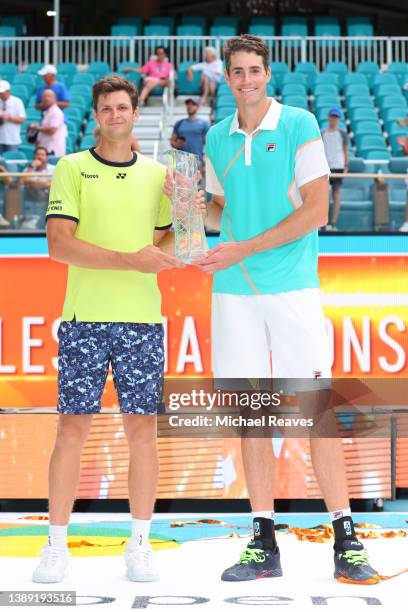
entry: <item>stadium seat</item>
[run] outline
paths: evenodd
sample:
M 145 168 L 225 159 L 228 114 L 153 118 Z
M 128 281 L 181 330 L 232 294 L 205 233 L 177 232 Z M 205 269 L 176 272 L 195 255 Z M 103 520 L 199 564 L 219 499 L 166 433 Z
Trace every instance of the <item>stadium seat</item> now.
M 331 62 L 327 63 L 324 71 L 329 74 L 333 73 L 338 76 L 339 83 L 340 89 L 343 85 L 344 77 L 348 74 L 348 69 L 347 65 L 343 62 Z
M 348 115 L 350 119 L 352 124 L 357 121 L 361 120 L 376 121 L 378 122 L 378 117 L 376 112 L 371 103 L 369 107 L 363 106 L 365 107 L 358 107 L 351 109 L 348 108 Z
M 129 81 L 135 84 L 136 88 L 140 88 L 142 77 L 141 78 L 141 73 L 137 72 L 128 72 L 124 73 L 123 70 L 118 69 L 118 73 Z M 123 64 L 131 64 L 133 65 L 137 63 L 133 62 L 123 62 Z
M 364 160 L 356 157 L 349 161 L 349 167 L 348 169 L 350 173 L 364 173 L 365 171 L 365 167 Z M 351 179 L 349 180 L 353 180 L 355 179 Z
M 117 25 L 129 25 L 133 26 L 137 28 L 138 36 L 142 31 L 143 20 L 141 17 L 137 16 L 122 16 L 117 19 Z
M 306 110 L 308 110 L 308 105 L 307 98 L 302 96 L 299 96 L 289 95 L 284 97 L 283 96 L 282 103 L 286 105 L 291 106 L 302 108 Z
M 267 91 L 267 96 L 270 97 L 275 97 L 276 93 L 275 87 L 274 87 L 273 83 L 269 82 L 267 85 L 266 89 Z
M 83 118 L 83 112 L 77 107 L 73 107 L 71 106 L 67 108 L 64 111 L 66 118 L 75 121 L 79 124 L 82 122 Z
M 308 37 L 308 32 L 307 19 L 302 16 L 297 17 L 283 17 L 282 21 L 281 32 L 281 36 L 289 37 L 293 36 L 300 37 Z M 296 41 L 286 41 L 285 46 L 299 47 L 301 45 L 301 41 L 300 40 Z
M 35 145 L 33 144 L 21 144 L 19 147 L 19 151 L 25 155 L 28 160 L 29 160 L 33 159 L 35 150 Z
M 226 107 L 230 106 L 235 105 L 235 101 L 233 96 L 231 92 L 230 94 L 224 94 L 217 96 L 216 101 L 216 108 Z
M 76 64 L 72 62 L 65 62 L 58 64 L 57 68 L 58 72 L 58 75 L 73 75 L 77 73 L 78 69 Z
M 379 101 L 379 105 L 382 115 L 384 110 L 391 108 L 406 108 L 406 102 L 404 97 L 400 94 L 401 95 L 393 95 L 382 97 Z
M 315 87 L 313 92 L 315 97 L 316 96 L 327 95 L 332 96 L 338 96 L 339 94 L 338 88 L 336 85 L 332 84 L 320 84 L 316 86 Z
M 110 35 L 113 37 L 123 36 L 130 37 L 134 37 L 139 35 L 139 32 L 136 26 L 128 25 L 111 25 Z M 127 48 L 130 47 L 131 41 L 129 40 L 113 40 L 113 47 Z
M 17 68 L 16 64 L 12 63 L 3 63 L 5 64 L 0 64 L 0 78 L 3 79 L 7 80 L 11 83 L 14 77 L 17 73 Z
M 17 15 L 10 15 L 1 17 L 1 26 L 10 26 L 14 28 L 17 36 L 21 37 L 27 35 L 27 26 L 24 17 Z
M 91 86 L 82 84 L 83 85 L 79 84 L 80 85 L 72 85 L 69 90 L 69 95 L 71 96 L 80 95 L 87 99 L 91 100 L 92 96 L 92 90 Z
M 389 84 L 380 85 L 376 91 L 376 99 L 380 107 L 381 106 L 381 102 L 383 98 L 394 96 L 398 98 L 402 96 L 401 92 L 401 88 L 397 85 Z
M 28 123 L 40 123 L 42 118 L 42 111 L 31 108 L 28 108 L 26 114 L 26 119 Z
M 305 85 L 301 83 L 288 83 L 283 85 L 281 92 L 283 96 L 292 95 L 296 95 L 305 96 L 307 95 L 307 91 Z
M 384 122 L 392 120 L 401 119 L 402 119 L 407 115 L 407 111 L 406 107 L 394 107 L 386 109 L 382 112 L 382 117 L 384 121 Z
M 77 85 L 86 85 L 92 87 L 96 79 L 95 77 L 95 73 L 91 73 L 88 72 L 84 73 L 78 73 L 74 75 L 71 84 L 72 86 Z
M 204 32 L 201 26 L 192 24 L 190 25 L 182 25 L 178 26 L 176 32 L 177 36 L 182 37 L 189 37 L 183 40 L 179 40 L 178 43 L 179 48 L 186 48 L 195 49 L 203 47 L 203 40 L 195 40 L 191 38 L 197 36 L 204 37 Z
M 12 26 L 0 26 L 0 39 L 4 39 L 4 38 L 8 39 L 15 38 L 16 36 L 16 28 Z M 13 44 L 13 42 L 8 40 L 0 40 L 0 48 L 10 48 Z
M 262 38 L 265 37 L 271 37 L 275 36 L 276 32 L 274 24 L 268 24 L 256 23 L 250 25 L 248 31 L 251 34 Z
M 304 74 L 306 77 L 307 83 L 309 90 L 313 89 L 315 83 L 317 72 L 316 65 L 312 62 L 300 62 L 296 64 L 295 71 L 296 74 Z
M 362 17 L 349 17 L 346 21 L 346 35 L 349 37 L 374 37 L 374 31 L 369 17 L 366 18 Z M 370 41 L 356 41 L 351 44 L 354 46 L 368 46 L 372 44 Z
M 314 107 L 316 108 L 327 107 L 332 107 L 330 108 L 336 107 L 341 108 L 341 104 L 340 97 L 335 95 L 320 95 L 315 97 L 314 103 Z
M 356 121 L 353 125 L 353 131 L 356 138 L 365 135 L 377 135 L 382 136 L 382 131 L 377 119 L 377 121 L 370 121 Z
M 283 62 L 271 62 L 270 66 L 272 77 L 272 82 L 279 91 L 283 83 L 284 76 L 289 73 L 289 69 L 287 63 Z
M 338 74 L 334 73 L 335 72 L 331 73 L 322 72 L 322 73 L 316 73 L 315 88 L 319 85 L 334 85 L 338 90 L 339 84 L 339 78 Z
M 70 96 L 70 106 L 76 106 L 80 108 L 85 112 L 89 111 L 90 106 L 89 99 L 82 97 L 84 96 L 75 95 L 74 96 Z
M 38 71 L 42 68 L 44 64 L 41 62 L 36 62 L 32 63 L 29 63 L 26 67 L 25 73 L 33 74 L 37 76 L 39 76 L 38 73 Z
M 405 155 L 404 154 L 402 147 L 399 143 L 398 140 L 400 136 L 401 135 L 393 135 L 389 136 L 389 141 L 390 143 L 393 156 L 397 157 L 401 157 Z
M 381 149 L 371 149 L 367 151 L 365 151 L 364 155 L 365 159 L 370 160 L 388 160 L 390 159 L 390 155 L 389 151 L 385 148 Z
M 26 86 L 29 92 L 29 95 L 33 94 L 34 91 L 37 87 L 37 76 L 32 74 L 18 72 L 15 76 L 11 85 L 12 89 L 13 88 L 18 85 L 22 85 Z
M 374 105 L 371 99 L 366 97 L 361 98 L 360 96 L 352 96 L 347 99 L 347 111 L 349 115 L 353 109 L 360 108 L 366 108 L 374 110 Z
M 216 123 L 223 120 L 224 119 L 232 114 L 236 112 L 236 106 L 232 106 L 228 107 L 223 107 L 219 109 L 216 109 L 215 116 L 215 121 Z
M 395 158 L 391 158 L 390 162 L 389 167 L 391 173 L 399 174 L 403 174 L 407 173 L 408 169 L 408 158 L 406 155 L 405 157 Z
M 393 136 L 403 136 L 408 137 L 408 127 L 401 127 L 398 123 L 397 121 L 393 120 L 389 122 L 385 122 L 384 125 L 385 129 L 390 137 Z
M 391 73 L 379 73 L 375 75 L 373 80 L 371 84 L 371 87 L 375 95 L 378 88 L 383 85 L 398 85 L 397 77 Z
M 282 81 L 282 87 L 283 85 L 292 84 L 302 84 L 307 87 L 307 76 L 303 73 L 291 72 L 284 75 Z
M 178 66 L 176 85 L 178 94 L 183 95 L 199 95 L 201 90 L 201 86 L 200 84 L 201 78 L 201 74 L 198 70 L 193 72 L 193 78 L 191 81 L 187 79 L 187 68 L 195 63 L 193 62 L 183 62 Z M 228 87 L 227 85 L 228 91 L 230 91 Z
M 18 97 L 23 101 L 24 105 L 27 105 L 31 92 L 32 88 L 28 89 L 27 85 L 20 84 L 22 85 L 17 85 L 11 84 L 11 94 L 17 97 Z
M 218 37 L 225 38 L 235 36 L 237 35 L 237 29 L 230 25 L 215 25 L 210 27 L 210 36 L 213 37 Z
M 184 25 L 196 25 L 202 28 L 203 32 L 206 33 L 207 29 L 207 17 L 203 16 L 195 15 L 188 16 L 190 15 L 183 15 L 181 19 L 181 24 Z
M 407 62 L 397 61 L 392 62 L 388 65 L 387 72 L 389 74 L 394 74 L 399 84 L 402 86 L 408 81 L 408 66 Z
M 216 16 L 213 21 L 213 26 L 217 26 L 219 25 L 223 26 L 225 25 L 233 27 L 237 30 L 238 30 L 238 18 L 235 16 L 225 16 L 219 15 L 221 16 Z
M 343 83 L 343 89 L 344 89 L 349 85 L 356 85 L 356 84 L 368 86 L 368 82 L 366 77 L 364 74 L 354 73 L 349 73 L 344 76 Z
M 154 26 L 165 26 L 168 28 L 169 32 L 170 35 L 174 35 L 175 29 L 175 18 L 172 16 L 154 16 L 149 19 L 149 25 Z
M 314 36 L 321 37 L 337 37 L 341 36 L 341 33 L 339 21 L 337 17 L 324 16 L 322 17 L 315 17 L 314 22 Z M 318 45 L 319 47 L 332 46 L 330 47 L 338 46 L 338 41 L 327 41 L 319 41 Z
M 349 84 L 344 86 L 344 92 L 346 99 L 347 99 L 353 96 L 357 96 L 366 97 L 370 98 L 370 92 L 368 86 L 363 84 Z
M 379 68 L 377 63 L 369 61 L 364 62 L 360 62 L 357 67 L 357 73 L 366 75 L 367 80 L 370 87 L 373 83 L 375 76 L 379 75 Z
M 100 78 L 109 74 L 110 72 L 110 68 L 108 63 L 103 61 L 92 61 L 88 66 L 88 70 L 86 71 L 90 74 L 94 74 L 98 78 Z
M 96 145 L 95 139 L 92 134 L 88 135 L 85 135 L 82 139 L 79 146 L 79 150 L 83 150 L 88 149 Z

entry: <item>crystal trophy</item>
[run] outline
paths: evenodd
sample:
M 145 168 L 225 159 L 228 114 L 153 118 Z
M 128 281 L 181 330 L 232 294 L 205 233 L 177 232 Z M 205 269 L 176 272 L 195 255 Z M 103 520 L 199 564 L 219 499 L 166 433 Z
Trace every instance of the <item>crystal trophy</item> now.
M 175 149 L 172 149 L 166 153 L 168 168 L 172 171 L 173 181 L 172 206 L 173 227 L 175 240 L 175 257 L 185 263 L 191 263 L 205 253 L 208 249 L 202 215 L 195 205 L 196 194 L 198 190 L 199 172 L 199 157 L 193 154 Z

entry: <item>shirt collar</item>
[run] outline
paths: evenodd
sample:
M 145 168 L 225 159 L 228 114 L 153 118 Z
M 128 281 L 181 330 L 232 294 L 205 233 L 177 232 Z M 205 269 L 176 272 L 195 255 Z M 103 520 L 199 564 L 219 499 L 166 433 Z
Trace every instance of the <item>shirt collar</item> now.
M 273 98 L 267 98 L 271 100 L 271 103 L 267 112 L 258 127 L 253 131 L 262 130 L 275 130 L 277 126 L 281 113 L 282 105 Z M 238 131 L 243 132 L 240 129 L 238 121 L 238 109 L 235 113 L 230 126 L 229 136 Z

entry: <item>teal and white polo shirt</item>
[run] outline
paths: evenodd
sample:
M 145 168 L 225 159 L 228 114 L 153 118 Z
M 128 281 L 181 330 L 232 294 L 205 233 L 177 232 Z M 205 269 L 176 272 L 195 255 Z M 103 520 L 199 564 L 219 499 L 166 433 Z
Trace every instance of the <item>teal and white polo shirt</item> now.
M 272 98 L 269 109 L 258 128 L 249 135 L 239 128 L 237 112 L 214 126 L 207 132 L 206 145 L 206 189 L 209 193 L 224 196 L 226 202 L 221 219 L 220 242 L 239 241 L 247 240 L 277 225 L 302 205 L 299 187 L 319 177 L 330 174 L 318 125 L 313 114 L 303 109 L 282 105 Z M 253 255 L 233 266 L 214 274 L 213 292 L 232 294 L 271 294 L 319 286 L 317 271 L 318 249 L 318 235 L 316 230 L 303 237 L 285 245 Z

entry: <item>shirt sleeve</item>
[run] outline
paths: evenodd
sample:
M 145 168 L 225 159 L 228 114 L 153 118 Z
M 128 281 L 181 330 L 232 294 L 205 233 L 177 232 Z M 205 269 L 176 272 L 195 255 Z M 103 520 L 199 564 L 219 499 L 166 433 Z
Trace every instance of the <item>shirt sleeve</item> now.
M 66 86 L 65 83 L 61 83 L 60 100 L 58 101 L 69 101 L 69 94 Z
M 198 71 L 203 70 L 204 67 L 204 63 L 202 62 L 195 64 L 191 66 L 191 69 L 194 71 Z
M 36 102 L 36 104 L 40 102 L 42 97 L 43 87 L 39 87 L 37 91 L 36 98 L 35 104 Z
M 207 155 L 205 159 L 206 179 L 206 191 L 214 195 L 224 196 L 224 191 L 219 181 L 210 158 Z
M 75 167 L 64 159 L 61 159 L 58 163 L 52 177 L 48 206 L 46 214 L 46 219 L 57 217 L 71 220 L 79 222 L 80 218 L 80 172 Z
M 173 128 L 173 132 L 178 136 L 179 135 L 178 132 L 180 125 L 182 121 L 183 120 L 179 120 L 174 124 Z
M 341 130 L 341 134 L 342 138 L 343 146 L 348 146 L 349 142 L 349 138 L 348 134 L 346 130 Z
M 311 181 L 319 177 L 331 174 L 326 158 L 321 134 L 315 117 L 310 113 L 303 115 L 299 123 L 296 146 L 295 161 L 295 182 L 298 188 Z
M 24 104 L 22 100 L 18 98 L 18 101 L 16 111 L 16 116 L 23 118 L 26 118 L 26 113 Z

